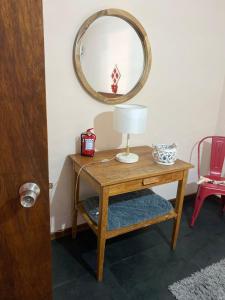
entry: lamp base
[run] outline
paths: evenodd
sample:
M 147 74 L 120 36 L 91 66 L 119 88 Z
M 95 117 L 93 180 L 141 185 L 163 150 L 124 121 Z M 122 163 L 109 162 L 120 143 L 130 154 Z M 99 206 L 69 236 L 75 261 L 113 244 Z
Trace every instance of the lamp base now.
M 134 163 L 138 161 L 139 160 L 139 156 L 137 154 L 131 153 L 128 154 L 125 152 L 121 153 L 118 153 L 116 156 L 116 160 L 123 163 Z

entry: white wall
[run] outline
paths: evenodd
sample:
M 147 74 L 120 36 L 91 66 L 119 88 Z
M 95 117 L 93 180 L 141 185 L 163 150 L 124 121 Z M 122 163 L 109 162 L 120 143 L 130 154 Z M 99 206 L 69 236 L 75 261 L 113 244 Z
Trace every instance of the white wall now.
M 140 93 L 128 103 L 136 103 L 148 106 L 150 111 L 149 128 L 146 133 L 132 138 L 133 145 L 177 142 L 179 146 L 179 158 L 189 160 L 191 149 L 194 143 L 201 137 L 215 133 L 218 126 L 217 122 L 221 101 L 225 69 L 225 1 L 221 0 L 147 0 L 132 0 L 128 1 L 110 0 L 43 0 L 44 12 L 46 78 L 49 148 L 49 169 L 50 181 L 54 183 L 54 188 L 51 192 L 51 230 L 56 231 L 71 226 L 72 188 L 72 169 L 71 164 L 67 156 L 80 148 L 76 141 L 82 131 L 95 125 L 98 129 L 97 136 L 99 140 L 98 149 L 110 147 L 118 147 L 121 143 L 121 138 L 114 136 L 116 142 L 112 144 L 106 138 L 106 132 L 102 130 L 101 121 L 108 121 L 104 127 L 110 130 L 111 126 L 111 118 L 105 118 L 112 110 L 112 106 L 101 103 L 91 98 L 81 87 L 74 73 L 72 59 L 72 51 L 74 39 L 81 24 L 92 14 L 99 10 L 112 7 L 126 10 L 135 16 L 141 22 L 148 34 L 152 49 L 153 61 L 149 79 Z M 169 199 L 175 196 L 176 185 L 166 185 L 157 188 L 157 192 Z M 187 189 L 187 193 L 195 192 L 196 168 L 190 172 Z M 84 185 L 81 191 L 82 198 L 93 192 Z M 196 155 L 191 162 L 196 163 Z
M 225 76 L 224 79 L 223 87 L 221 95 L 220 107 L 218 117 L 216 130 L 216 134 L 220 135 L 225 136 Z

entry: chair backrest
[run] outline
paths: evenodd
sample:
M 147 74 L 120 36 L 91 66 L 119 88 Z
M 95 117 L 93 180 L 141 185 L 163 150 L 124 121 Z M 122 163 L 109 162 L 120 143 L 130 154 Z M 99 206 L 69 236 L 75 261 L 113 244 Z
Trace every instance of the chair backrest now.
M 204 138 L 198 143 L 198 177 L 200 177 L 200 156 L 201 146 L 203 142 L 207 139 L 211 139 L 212 143 L 211 144 L 211 151 L 210 166 L 209 175 L 216 176 L 220 177 L 222 172 L 223 165 L 225 156 L 225 137 L 221 136 L 208 136 Z

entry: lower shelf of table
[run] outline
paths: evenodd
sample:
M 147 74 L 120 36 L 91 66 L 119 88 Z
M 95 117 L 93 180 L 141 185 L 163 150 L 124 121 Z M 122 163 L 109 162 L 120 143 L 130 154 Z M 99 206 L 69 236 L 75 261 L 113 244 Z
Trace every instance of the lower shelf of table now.
M 105 236 L 107 239 L 115 237 L 119 235 L 133 231 L 139 229 L 155 224 L 166 221 L 171 219 L 175 219 L 177 217 L 177 213 L 173 210 L 170 211 L 170 212 L 160 216 L 153 218 L 149 220 L 146 220 L 136 224 L 134 224 L 116 229 L 112 230 L 107 230 Z M 97 236 L 98 234 L 98 226 L 89 216 L 85 210 L 81 202 L 78 207 L 78 209 L 90 227 L 94 232 Z

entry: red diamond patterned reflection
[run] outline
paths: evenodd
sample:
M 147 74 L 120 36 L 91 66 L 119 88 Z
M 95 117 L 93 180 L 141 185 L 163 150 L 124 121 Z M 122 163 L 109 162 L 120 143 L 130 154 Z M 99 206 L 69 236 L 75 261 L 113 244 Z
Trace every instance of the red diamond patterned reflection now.
M 111 86 L 112 92 L 116 94 L 118 89 L 118 83 L 120 79 L 121 75 L 119 70 L 116 64 L 111 75 L 112 81 L 113 79 L 113 84 Z

